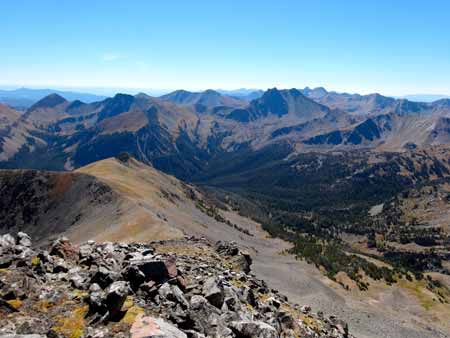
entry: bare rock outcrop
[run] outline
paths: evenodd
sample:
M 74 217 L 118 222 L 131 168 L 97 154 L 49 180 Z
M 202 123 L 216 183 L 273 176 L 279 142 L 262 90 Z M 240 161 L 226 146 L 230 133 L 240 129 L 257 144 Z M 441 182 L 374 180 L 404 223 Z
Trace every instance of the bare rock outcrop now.
M 251 260 L 233 243 L 220 243 L 213 245 L 204 239 L 186 238 L 182 240 L 160 241 L 147 244 L 97 243 L 91 241 L 75 247 L 65 238 L 58 239 L 46 250 L 32 248 L 31 237 L 21 232 L 16 239 L 9 235 L 0 236 L 0 337 L 124 337 L 141 338 L 145 337 L 172 338 L 270 338 L 305 337 L 340 338 L 351 337 L 346 324 L 335 317 L 328 318 L 312 314 L 309 308 L 292 304 L 276 290 L 269 289 L 265 282 L 254 277 L 250 272 Z M 235 264 L 238 260 L 248 264 Z

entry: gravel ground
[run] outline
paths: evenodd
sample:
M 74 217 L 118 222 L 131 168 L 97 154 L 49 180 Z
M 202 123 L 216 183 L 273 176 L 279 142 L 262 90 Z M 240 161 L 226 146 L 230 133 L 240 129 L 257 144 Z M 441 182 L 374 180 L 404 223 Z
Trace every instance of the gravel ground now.
M 329 280 L 315 267 L 304 262 L 296 260 L 293 256 L 279 254 L 290 245 L 278 239 L 268 238 L 266 233 L 262 230 L 258 224 L 230 213 L 225 213 L 226 218 L 249 230 L 255 236 L 247 236 L 221 223 L 213 224 L 206 227 L 199 227 L 191 230 L 208 237 L 212 240 L 234 240 L 241 246 L 247 248 L 252 254 L 254 262 L 252 268 L 257 277 L 263 279 L 272 287 L 287 295 L 291 301 L 303 305 L 310 305 L 314 311 L 322 311 L 328 315 L 333 314 L 348 322 L 351 333 L 360 338 L 450 338 L 450 332 L 436 326 L 433 322 L 422 317 L 423 308 L 418 309 L 414 299 L 397 287 L 385 288 L 382 295 L 374 298 L 369 295 L 361 297 L 356 297 Z

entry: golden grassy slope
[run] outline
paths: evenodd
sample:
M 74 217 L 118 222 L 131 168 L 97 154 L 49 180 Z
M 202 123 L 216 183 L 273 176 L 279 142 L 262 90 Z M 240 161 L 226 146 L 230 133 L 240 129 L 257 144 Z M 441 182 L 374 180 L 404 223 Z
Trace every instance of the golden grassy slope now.
M 189 216 L 181 211 L 179 206 L 187 202 L 186 196 L 183 189 L 183 184 L 173 177 L 164 174 L 131 158 L 126 164 L 114 158 L 111 158 L 93 163 L 77 170 L 77 172 L 84 173 L 95 177 L 102 182 L 106 184 L 121 197 L 119 209 L 110 226 L 94 236 L 97 240 L 104 240 L 125 241 L 136 240 L 140 241 L 165 239 L 182 237 L 183 233 L 172 224 L 178 224 L 177 219 L 185 219 L 189 220 Z M 75 237 L 82 235 L 74 232 Z

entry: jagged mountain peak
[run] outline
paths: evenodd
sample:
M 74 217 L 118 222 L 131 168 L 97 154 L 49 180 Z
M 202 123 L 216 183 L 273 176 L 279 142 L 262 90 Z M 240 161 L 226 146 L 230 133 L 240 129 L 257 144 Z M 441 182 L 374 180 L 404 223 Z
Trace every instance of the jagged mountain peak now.
M 279 89 L 275 87 L 266 90 L 261 97 L 258 98 L 251 101 L 248 107 L 234 110 L 229 113 L 227 118 L 242 122 L 256 121 L 260 118 L 266 117 L 272 115 L 277 117 L 281 117 L 286 115 L 291 114 L 293 118 L 299 119 L 299 122 L 318 117 L 322 117 L 329 113 L 330 109 L 318 103 L 307 97 L 299 90 L 295 88 L 287 89 Z
M 30 111 L 42 108 L 44 109 L 47 108 L 53 108 L 64 103 L 68 102 L 65 98 L 59 95 L 60 94 L 53 93 L 43 98 L 37 102 L 29 108 Z
M 276 97 L 281 97 L 281 89 L 280 91 L 277 87 L 273 87 L 266 90 L 262 96 L 261 99 L 262 100 L 269 98 Z
M 130 100 L 134 98 L 134 96 L 129 94 L 122 93 L 118 93 L 111 99 L 116 100 Z
M 169 101 L 176 104 L 185 105 L 194 105 L 197 111 L 203 113 L 209 108 L 220 106 L 235 107 L 245 106 L 245 101 L 230 96 L 224 95 L 212 89 L 210 89 L 200 92 L 192 92 L 184 90 L 177 90 L 162 96 L 159 98 L 165 101 Z
M 284 89 L 278 89 L 277 87 L 273 87 L 266 90 L 263 94 L 260 99 L 272 97 L 273 98 L 277 97 L 281 97 L 286 99 L 290 97 L 295 98 L 299 98 L 314 102 L 306 96 L 302 91 L 296 88 Z
M 303 96 L 303 95 L 300 90 L 299 90 L 295 88 L 290 88 L 292 89 L 287 90 L 288 93 L 292 95 L 297 97 L 299 96 Z
M 222 94 L 221 94 L 217 91 L 212 89 L 208 89 L 204 91 L 203 94 L 206 95 L 215 95 L 222 96 Z
M 134 97 L 139 100 L 148 100 L 153 98 L 153 97 L 145 93 L 141 92 L 137 94 Z
M 134 96 L 128 94 L 118 93 L 113 98 L 109 98 L 104 101 L 104 105 L 103 109 L 99 112 L 98 117 L 98 121 L 115 116 L 128 111 L 135 100 Z
M 208 89 L 204 91 L 196 92 L 189 91 L 181 89 L 180 89 L 161 96 L 162 99 L 172 101 L 176 103 L 188 103 L 187 100 L 193 97 L 199 97 L 212 96 L 210 95 L 217 96 L 223 96 L 223 95 L 216 91 L 212 89 Z
M 368 94 L 368 98 L 373 100 L 378 103 L 393 102 L 395 101 L 395 99 L 390 97 L 385 96 L 379 93 Z
M 279 116 L 286 115 L 288 112 L 288 108 L 287 103 L 280 91 L 275 87 L 270 89 L 269 89 L 264 93 L 262 97 L 251 102 L 251 109 L 253 110 L 255 118 L 262 116 L 266 116 L 272 114 Z
M 328 94 L 328 91 L 323 87 L 309 88 L 311 87 L 306 87 L 300 92 L 306 96 L 311 98 L 316 99 L 320 98 Z
M 69 111 L 80 108 L 81 107 L 87 104 L 79 100 L 74 100 L 76 101 L 72 101 L 67 107 L 68 112 Z

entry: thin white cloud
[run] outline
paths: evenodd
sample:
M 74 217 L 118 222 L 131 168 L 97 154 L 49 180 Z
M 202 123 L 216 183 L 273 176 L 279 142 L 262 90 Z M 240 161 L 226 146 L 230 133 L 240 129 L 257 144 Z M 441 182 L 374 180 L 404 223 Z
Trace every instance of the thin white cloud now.
M 108 62 L 116 61 L 122 59 L 124 59 L 124 56 L 118 53 L 113 52 L 109 52 L 102 55 L 102 60 Z

